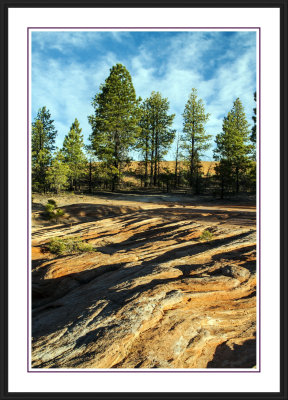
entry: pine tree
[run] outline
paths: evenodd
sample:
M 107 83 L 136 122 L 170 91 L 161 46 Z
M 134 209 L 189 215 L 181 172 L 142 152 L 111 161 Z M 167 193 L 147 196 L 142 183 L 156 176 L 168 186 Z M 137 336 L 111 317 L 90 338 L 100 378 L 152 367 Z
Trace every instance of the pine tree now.
M 145 176 L 147 182 L 148 170 L 148 162 L 150 165 L 150 185 L 159 185 L 160 167 L 160 162 L 168 151 L 175 137 L 175 130 L 171 129 L 175 114 L 168 115 L 169 107 L 169 102 L 167 98 L 163 98 L 159 92 L 152 92 L 150 97 L 144 101 L 141 108 L 142 110 L 142 115 L 140 124 L 141 130 L 140 134 L 138 138 L 137 147 L 141 151 L 145 158 Z
M 90 144 L 85 146 L 86 156 L 86 158 L 88 166 L 88 181 L 89 193 L 92 193 L 93 179 L 93 177 L 95 173 L 96 168 L 95 167 L 95 163 L 97 160 L 97 158 L 93 149 L 93 148 L 92 144 Z
M 74 191 L 79 183 L 79 180 L 83 174 L 84 165 L 85 161 L 85 156 L 83 150 L 84 148 L 83 135 L 81 134 L 82 130 L 76 117 L 75 120 L 71 125 L 69 133 L 65 136 L 62 150 L 64 157 L 64 162 L 68 165 L 69 169 L 69 175 L 70 189 Z
M 37 116 L 32 124 L 32 186 L 33 190 L 38 191 L 46 191 L 47 189 L 46 174 L 52 158 L 52 153 L 55 148 L 55 140 L 57 132 L 54 126 L 54 122 L 51 118 L 50 112 L 45 108 L 47 107 L 43 107 L 38 110 Z
M 254 116 L 253 114 L 252 119 L 254 123 L 254 124 L 252 127 L 251 135 L 250 138 L 253 145 L 253 151 L 252 156 L 255 161 L 256 159 L 256 139 L 257 141 L 256 135 L 257 137 L 256 133 L 257 125 L 256 126 L 257 120 L 257 111 L 256 106 L 253 110 Z M 254 92 L 254 99 L 255 103 L 257 101 L 256 92 Z
M 188 154 L 190 178 L 190 187 L 194 187 L 197 194 L 199 192 L 200 170 L 201 168 L 200 157 L 203 156 L 203 152 L 210 147 L 210 143 L 211 135 L 207 135 L 205 131 L 205 124 L 209 118 L 209 114 L 205 112 L 205 108 L 202 100 L 197 98 L 197 90 L 193 88 L 184 109 L 183 118 L 184 118 L 183 129 L 184 134 L 182 138 L 183 144 L 183 150 Z
M 179 160 L 181 156 L 180 150 L 181 144 L 181 140 L 179 132 L 177 135 L 176 142 L 175 160 L 174 180 L 174 188 L 176 189 L 179 184 L 179 177 L 180 173 L 179 168 Z
M 138 149 L 143 157 L 144 171 L 144 187 L 147 187 L 148 183 L 148 174 L 149 156 L 151 149 L 151 140 L 150 123 L 149 106 L 149 102 L 147 98 L 140 106 L 141 118 L 139 123 L 140 129 L 137 139 L 136 149 Z
M 63 154 L 62 151 L 58 150 L 54 155 L 54 156 L 51 162 L 51 166 L 48 168 L 47 175 L 46 180 L 47 178 L 47 183 L 49 184 L 51 189 L 54 190 L 57 194 L 68 187 L 68 182 L 69 166 L 65 163 L 65 159 Z
M 54 120 L 51 119 L 51 115 L 48 109 L 44 106 L 38 110 L 38 112 L 34 122 L 32 123 L 32 127 L 36 127 L 37 121 L 40 121 L 42 125 L 42 130 L 38 132 L 37 136 L 32 137 L 32 149 L 35 151 L 39 151 L 44 148 L 51 152 L 55 150 L 55 141 L 57 133 L 54 124 Z
M 95 114 L 88 117 L 90 123 L 92 128 L 91 141 L 96 154 L 99 159 L 104 162 L 110 167 L 112 174 L 112 190 L 115 190 L 120 180 L 121 172 L 124 165 L 129 162 L 129 150 L 135 145 L 136 137 L 140 130 L 139 126 L 140 112 L 139 107 L 140 99 L 137 99 L 130 74 L 126 68 L 121 64 L 117 64 L 111 68 L 109 77 L 106 79 L 105 84 L 100 87 L 100 91 L 94 98 L 92 104 L 95 110 Z
M 222 132 L 216 136 L 216 148 L 214 151 L 214 159 L 220 163 L 216 168 L 216 174 L 221 182 L 221 193 L 223 198 L 225 190 L 230 187 L 238 194 L 240 187 L 240 180 L 244 177 L 251 165 L 250 155 L 252 148 L 251 144 L 249 144 L 250 136 L 250 130 L 242 104 L 239 98 L 237 98 L 234 103 L 232 109 L 224 119 L 222 127 Z

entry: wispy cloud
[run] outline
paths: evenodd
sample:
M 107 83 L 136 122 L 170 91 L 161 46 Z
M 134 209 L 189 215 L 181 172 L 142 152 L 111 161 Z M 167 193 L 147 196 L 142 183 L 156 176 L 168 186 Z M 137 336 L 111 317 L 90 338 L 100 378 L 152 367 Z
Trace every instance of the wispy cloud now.
M 250 121 L 253 107 L 253 95 L 256 83 L 256 36 L 254 32 L 236 32 L 232 33 L 216 32 L 140 32 L 41 32 L 33 33 L 32 84 L 32 112 L 34 117 L 38 108 L 46 105 L 50 110 L 59 133 L 57 146 L 61 146 L 63 139 L 75 117 L 80 121 L 86 141 L 90 132 L 87 116 L 93 112 L 91 101 L 99 88 L 109 74 L 109 69 L 118 62 L 124 64 L 131 74 L 137 95 L 146 99 L 154 89 L 169 99 L 171 112 L 176 114 L 174 128 L 181 132 L 182 128 L 182 114 L 192 87 L 197 88 L 199 97 L 203 99 L 207 110 L 211 115 L 206 131 L 214 136 L 221 131 L 223 118 L 232 107 L 235 99 L 239 97 L 243 103 L 248 118 Z M 171 159 L 174 152 L 172 148 L 166 157 Z M 207 153 L 206 158 L 212 158 L 212 151 Z

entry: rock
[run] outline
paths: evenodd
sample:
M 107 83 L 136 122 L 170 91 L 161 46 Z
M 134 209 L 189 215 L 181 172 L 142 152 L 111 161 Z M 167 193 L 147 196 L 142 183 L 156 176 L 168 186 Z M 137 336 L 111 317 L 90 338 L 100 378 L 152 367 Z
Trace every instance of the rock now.
M 32 278 L 33 301 L 32 338 L 32 368 L 253 368 L 256 364 L 256 247 L 255 211 L 219 209 L 206 206 L 205 211 L 188 205 L 175 207 L 153 204 L 142 207 L 136 206 L 132 204 L 127 210 L 121 204 L 121 212 L 114 208 L 112 216 L 102 205 L 101 212 L 102 218 L 95 220 L 93 205 L 87 206 L 82 220 L 78 205 L 74 207 L 79 221 L 73 226 L 68 225 L 36 228 L 33 238 L 33 260 Z M 42 250 L 52 236 L 78 236 L 97 248 L 97 252 L 63 256 L 56 256 Z M 201 243 L 198 238 L 205 229 L 213 229 L 213 240 Z M 74 212 L 71 205 L 68 211 Z

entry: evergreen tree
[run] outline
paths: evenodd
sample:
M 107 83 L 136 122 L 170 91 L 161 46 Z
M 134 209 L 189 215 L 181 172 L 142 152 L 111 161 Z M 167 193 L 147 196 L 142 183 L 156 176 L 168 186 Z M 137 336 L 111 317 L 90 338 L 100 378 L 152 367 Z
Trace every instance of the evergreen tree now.
M 51 166 L 48 168 L 47 175 L 46 180 L 47 178 L 47 183 L 49 184 L 51 189 L 54 190 L 57 194 L 68 187 L 68 182 L 69 166 L 65 163 L 65 159 L 63 154 L 62 151 L 58 150 L 55 154 L 51 162 Z
M 38 110 L 38 112 L 34 122 L 32 123 L 32 127 L 36 127 L 35 126 L 38 120 L 42 123 L 42 131 L 39 131 L 37 136 L 33 137 L 32 135 L 32 146 L 35 151 L 39 151 L 44 148 L 51 152 L 55 150 L 55 141 L 57 132 L 54 126 L 54 120 L 51 119 L 51 115 L 48 109 L 44 106 Z
M 171 129 L 175 114 L 168 115 L 169 106 L 169 102 L 167 98 L 163 98 L 159 92 L 152 92 L 150 97 L 144 101 L 141 108 L 142 110 L 142 115 L 140 124 L 141 130 L 140 134 L 138 138 L 137 146 L 144 155 L 145 159 L 145 176 L 147 182 L 148 170 L 148 161 L 150 164 L 150 185 L 159 185 L 160 167 L 160 162 L 168 151 L 175 137 L 175 130 Z
M 148 183 L 148 174 L 149 156 L 151 149 L 151 140 L 150 123 L 149 106 L 149 102 L 147 98 L 141 105 L 140 108 L 141 114 L 141 118 L 139 124 L 140 128 L 141 128 L 137 139 L 137 143 L 136 148 L 140 151 L 143 158 L 144 168 L 144 187 L 147 187 Z
M 190 178 L 190 187 L 194 187 L 197 194 L 199 192 L 200 178 L 200 171 L 201 167 L 200 158 L 205 150 L 207 150 L 210 146 L 211 135 L 207 135 L 205 131 L 205 124 L 209 118 L 209 114 L 205 113 L 204 105 L 202 100 L 197 98 L 197 91 L 194 87 L 185 106 L 183 116 L 184 120 L 183 129 L 184 134 L 182 138 L 184 151 L 188 154 Z
M 224 119 L 222 127 L 222 132 L 216 136 L 216 148 L 214 151 L 214 159 L 220 162 L 216 168 L 216 174 L 221 182 L 221 193 L 223 198 L 225 189 L 231 189 L 237 193 L 239 192 L 240 184 L 240 180 L 244 177 L 251 165 L 250 155 L 252 148 L 251 144 L 249 144 L 250 134 L 249 125 L 247 121 L 243 106 L 239 98 L 237 98 L 234 103 L 232 109 Z
M 252 156 L 255 161 L 256 159 L 256 143 L 257 137 L 256 139 L 257 133 L 256 135 L 257 124 L 256 126 L 257 118 L 257 111 L 256 106 L 253 110 L 254 116 L 253 114 L 252 119 L 254 123 L 254 124 L 252 127 L 251 137 L 250 138 L 253 145 L 253 151 Z M 257 101 L 256 92 L 254 92 L 254 99 L 255 103 Z
M 179 133 L 177 134 L 176 143 L 175 160 L 175 164 L 174 181 L 174 188 L 178 188 L 176 187 L 179 186 L 179 178 L 180 174 L 179 167 L 179 160 L 181 156 L 180 150 L 181 144 L 180 140 L 181 140 Z
M 81 133 L 82 130 L 76 117 L 75 120 L 71 125 L 69 133 L 65 136 L 62 150 L 64 157 L 64 162 L 68 165 L 69 169 L 69 181 L 71 190 L 75 190 L 77 185 L 79 184 L 79 180 L 83 174 L 84 165 L 85 161 L 85 156 L 83 150 L 84 149 L 83 136 Z
M 46 107 L 43 107 L 38 110 L 37 116 L 32 124 L 32 186 L 33 190 L 38 191 L 46 191 L 47 189 L 46 174 L 52 158 L 52 153 L 55 148 L 55 139 L 57 132 L 55 129 L 49 110 L 46 109 Z
M 95 110 L 95 114 L 88 117 L 90 123 L 92 128 L 91 141 L 96 154 L 99 160 L 103 161 L 110 167 L 112 174 L 112 190 L 115 190 L 120 180 L 121 171 L 125 163 L 129 163 L 129 150 L 135 145 L 135 141 L 140 129 L 139 126 L 140 112 L 139 107 L 140 99 L 137 99 L 130 74 L 122 64 L 117 64 L 111 68 L 109 77 L 106 79 L 105 84 L 100 87 L 100 91 L 94 98 L 92 104 Z
M 95 176 L 95 169 L 96 171 L 95 165 L 97 158 L 93 149 L 93 148 L 92 144 L 90 144 L 85 146 L 86 156 L 86 158 L 88 166 L 88 181 L 89 193 L 92 193 L 93 179 L 94 174 Z

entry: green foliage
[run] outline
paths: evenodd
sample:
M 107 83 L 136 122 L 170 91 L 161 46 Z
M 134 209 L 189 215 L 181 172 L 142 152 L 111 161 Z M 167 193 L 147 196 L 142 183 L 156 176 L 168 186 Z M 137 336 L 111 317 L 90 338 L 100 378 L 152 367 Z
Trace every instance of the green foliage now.
M 191 187 L 195 187 L 195 192 L 199 193 L 200 177 L 201 175 L 200 170 L 201 166 L 200 162 L 200 158 L 203 154 L 210 146 L 211 135 L 207 135 L 205 131 L 205 124 L 209 118 L 209 114 L 205 114 L 205 108 L 202 100 L 197 98 L 197 91 L 194 87 L 185 106 L 183 117 L 184 121 L 183 126 L 183 130 L 184 134 L 182 138 L 182 148 L 189 162 L 189 169 L 190 175 L 189 179 Z
M 241 183 L 251 166 L 251 155 L 253 147 L 250 143 L 250 134 L 249 125 L 247 121 L 243 106 L 239 98 L 237 98 L 234 103 L 232 109 L 224 119 L 221 133 L 216 136 L 216 143 L 217 147 L 214 151 L 214 159 L 220 162 L 215 169 L 221 188 L 222 198 L 225 191 L 232 191 L 239 192 Z
M 129 162 L 128 152 L 135 144 L 136 138 L 140 130 L 139 125 L 140 114 L 139 105 L 140 99 L 137 99 L 130 74 L 122 64 L 117 64 L 111 68 L 109 77 L 106 79 L 105 84 L 100 87 L 100 91 L 94 98 L 92 102 L 95 111 L 94 115 L 89 116 L 88 118 L 92 128 L 92 133 L 90 139 L 98 159 L 104 162 L 111 167 L 112 173 L 112 190 L 114 190 L 119 183 L 122 166 Z
M 69 133 L 65 136 L 63 144 L 62 152 L 64 157 L 65 164 L 69 167 L 68 174 L 69 181 L 71 190 L 75 189 L 79 180 L 83 174 L 83 171 L 85 166 L 86 158 L 84 152 L 83 153 L 84 148 L 83 135 L 81 134 L 82 130 L 77 119 L 75 117 L 75 121 L 71 125 Z
M 160 162 L 167 153 L 175 137 L 175 130 L 171 129 L 175 114 L 168 115 L 169 106 L 169 102 L 167 98 L 162 98 L 161 93 L 153 91 L 150 97 L 143 102 L 141 106 L 141 119 L 139 124 L 141 129 L 138 136 L 136 148 L 141 152 L 144 158 L 145 168 L 145 175 L 144 180 L 147 184 L 148 176 L 148 165 L 150 170 L 150 184 L 159 184 L 160 170 Z
M 208 241 L 212 240 L 214 236 L 212 232 L 208 230 L 204 230 L 201 234 L 199 238 L 201 242 L 202 241 Z
M 55 129 L 50 113 L 46 108 L 47 107 L 43 107 L 38 110 L 37 116 L 32 124 L 32 187 L 34 191 L 38 191 L 42 192 L 47 190 L 47 183 L 46 179 L 47 171 L 51 161 L 52 156 L 52 152 L 55 148 L 54 144 L 57 132 Z
M 159 182 L 163 184 L 166 188 L 166 189 L 167 194 L 170 190 L 172 186 L 175 181 L 175 174 L 172 172 L 167 168 L 163 168 L 163 170 L 159 175 Z
M 54 254 L 60 255 L 75 254 L 85 252 L 92 252 L 97 250 L 91 245 L 85 242 L 83 242 L 80 238 L 74 237 L 70 237 L 65 239 L 58 237 L 56 237 L 51 239 L 47 247 L 50 252 Z
M 257 124 L 256 126 L 257 120 L 257 111 L 256 106 L 253 110 L 254 116 L 253 114 L 252 119 L 254 123 L 254 124 L 252 127 L 251 134 L 250 138 L 253 146 L 253 159 L 256 160 L 256 144 L 257 136 L 256 138 Z M 254 100 L 256 104 L 257 99 L 256 95 L 256 91 L 254 94 Z
M 69 167 L 65 162 L 64 156 L 62 152 L 58 150 L 55 154 L 51 162 L 51 166 L 49 167 L 47 172 L 46 175 L 46 181 L 49 186 L 53 190 L 57 193 L 61 193 L 60 192 L 68 187 L 68 181 Z
M 49 200 L 45 207 L 44 217 L 49 220 L 54 220 L 58 221 L 65 213 L 63 209 L 56 208 L 56 201 L 54 205 L 51 201 L 49 203 Z
M 96 172 L 95 163 L 97 160 L 92 144 L 88 144 L 90 145 L 85 145 L 86 159 L 86 166 L 88 185 L 89 189 L 89 193 L 92 193 L 92 188 L 94 184 L 95 186 L 96 176 Z

